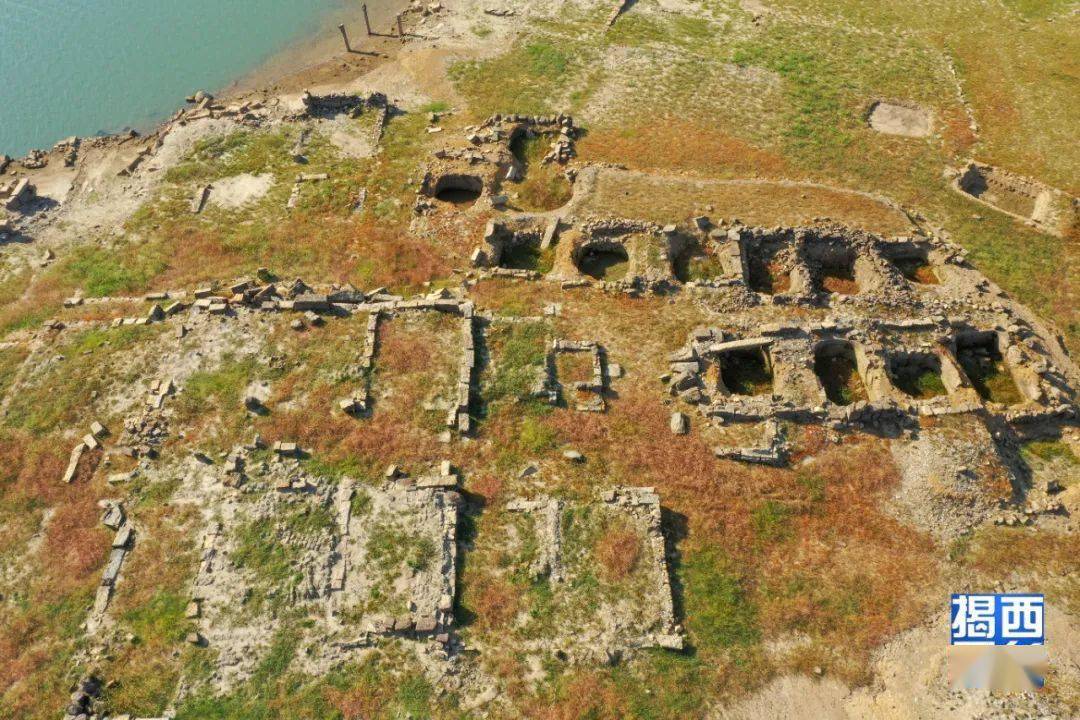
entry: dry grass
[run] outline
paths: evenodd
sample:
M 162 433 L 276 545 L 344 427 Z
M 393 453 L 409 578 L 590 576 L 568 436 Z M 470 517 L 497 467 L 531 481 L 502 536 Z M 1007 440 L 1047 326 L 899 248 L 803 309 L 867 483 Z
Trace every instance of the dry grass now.
M 69 486 L 57 482 L 66 464 L 66 453 L 54 438 L 33 439 L 22 433 L 8 433 L 0 443 L 0 451 L 5 457 L 5 481 L 0 488 L 0 503 L 54 509 L 53 514 L 43 529 L 39 551 L 24 558 L 30 573 L 18 587 L 10 590 L 14 602 L 0 607 L 0 705 L 15 718 L 56 717 L 66 701 L 69 665 L 81 630 L 79 626 L 97 583 L 108 551 L 110 536 L 100 527 L 98 501 L 103 491 L 100 480 L 90 481 L 102 454 L 91 452 L 80 465 L 76 478 Z
M 615 383 L 608 414 L 596 415 L 517 404 L 495 407 L 472 443 L 439 444 L 433 432 L 445 413 L 421 408 L 445 375 L 456 373 L 456 337 L 390 322 L 377 361 L 375 416 L 357 420 L 331 410 L 349 387 L 325 370 L 356 337 L 335 327 L 306 334 L 284 353 L 303 357 L 275 384 L 275 400 L 293 404 L 243 426 L 271 440 L 297 440 L 321 462 L 374 477 L 390 462 L 414 471 L 444 456 L 467 468 L 466 485 L 483 506 L 481 533 L 499 536 L 498 508 L 506 499 L 539 488 L 517 474 L 526 458 L 543 460 L 543 491 L 570 499 L 595 498 L 597 489 L 616 483 L 656 486 L 679 560 L 674 570 L 694 655 L 644 654 L 632 669 L 553 669 L 533 697 L 522 686 L 530 664 L 506 651 L 487 660 L 530 718 L 698 717 L 711 696 L 753 689 L 772 672 L 821 666 L 843 681 L 866 682 L 869 652 L 923 615 L 923 588 L 937 584 L 939 548 L 879 509 L 899 480 L 884 442 L 857 436 L 835 446 L 816 428 L 793 428 L 793 469 L 760 468 L 716 460 L 700 432 L 672 438 L 656 375 L 705 311 L 661 298 L 634 300 L 504 281 L 483 281 L 473 292 L 478 303 L 504 314 L 535 315 L 551 300 L 565 303 L 563 317 L 550 320 L 556 336 L 598 339 L 628 375 Z M 597 126 L 577 145 L 583 159 L 624 163 L 665 177 L 607 172 L 583 210 L 672 223 L 700 213 L 762 225 L 801 224 L 821 216 L 891 235 L 909 230 L 907 217 L 870 197 L 803 184 L 715 182 L 706 178 L 802 178 L 885 193 L 923 211 L 972 250 L 976 265 L 1077 336 L 1075 243 L 1048 239 L 947 192 L 940 171 L 970 153 L 1075 191 L 1075 148 L 1065 124 L 1076 54 L 1047 52 L 1075 45 L 1067 20 L 1021 29 L 1012 12 L 959 2 L 878 9 L 845 0 L 825 6 L 780 0 L 759 27 L 735 10 L 722 36 L 713 23 L 673 25 L 642 8 L 611 32 L 610 47 L 654 50 L 661 59 L 680 49 L 680 71 L 644 78 L 643 98 L 674 78 L 689 84 L 669 89 L 674 120 L 651 118 L 635 127 Z M 234 229 L 183 219 L 139 244 L 103 251 L 94 262 L 122 267 L 120 274 L 89 266 L 19 278 L 0 289 L 0 328 L 9 331 L 37 324 L 79 283 L 130 291 L 183 286 L 246 274 L 263 264 L 283 275 L 410 289 L 447 276 L 475 244 L 487 215 L 440 213 L 428 217 L 425 238 L 402 236 L 424 140 L 420 119 L 391 122 L 388 153 L 348 179 L 369 188 L 369 210 L 358 218 L 340 212 L 340 198 L 329 197 L 282 220 L 258 220 Z M 95 505 L 103 490 L 87 462 L 73 486 L 57 486 L 70 443 L 15 434 L 0 440 L 2 541 L 23 547 L 48 508 L 55 508 L 25 588 L 0 614 L 0 702 L 13 717 L 56 716 L 65 697 L 71 653 L 109 541 Z M 466 96 L 493 101 L 464 111 L 544 109 L 563 90 L 574 104 L 586 103 L 604 65 L 566 31 L 599 18 L 562 18 L 551 41 L 521 43 L 489 66 L 471 66 L 459 74 Z M 159 603 L 158 586 L 177 589 L 190 568 L 183 519 L 165 511 L 140 517 L 147 531 L 129 565 L 114 609 L 126 616 Z M 1024 530 L 996 530 L 976 538 L 963 564 L 990 582 L 1017 572 L 1068 572 L 1076 543 Z M 512 626 L 532 591 L 491 566 L 502 555 L 489 548 L 464 553 L 463 601 L 476 615 L 475 630 L 500 635 Z M 403 701 L 397 664 L 380 675 L 358 669 L 356 682 L 335 681 L 324 697 L 346 717 L 421 715 L 425 702 Z M 917 141 L 879 136 L 863 128 L 859 112 L 871 94 L 909 97 L 933 109 L 941 140 Z M 118 654 L 112 678 L 155 677 L 143 687 L 144 699 L 170 684 L 177 660 L 156 639 Z M 627 577 L 640 562 L 633 533 L 615 526 L 591 546 L 608 582 Z M 764 83 L 725 81 L 717 98 L 699 92 L 733 56 L 714 37 L 743 50 L 731 76 L 767 77 L 771 104 L 745 94 Z M 954 56 L 981 127 L 980 138 L 970 133 L 937 50 Z M 735 111 L 709 116 L 720 104 L 762 114 L 753 127 L 738 125 Z M 809 645 L 791 654 L 767 649 L 794 634 L 808 636 Z M 582 466 L 560 463 L 557 452 L 576 447 L 589 459 Z M 119 310 L 86 307 L 67 316 L 106 319 Z M 280 710 L 289 680 L 267 683 Z M 985 490 L 1004 491 L 1002 475 L 992 476 Z M 703 105 L 683 114 L 687 97 Z M 1080 603 L 1055 585 L 1073 610 Z
M 479 627 L 488 631 L 504 629 L 516 617 L 522 606 L 522 589 L 502 578 L 488 577 L 476 580 L 470 587 L 470 606 L 476 614 Z
M 286 375 L 275 388 L 275 400 L 291 399 L 294 406 L 255 420 L 255 428 L 269 440 L 293 440 L 322 460 L 368 476 L 376 476 L 391 463 L 417 467 L 446 455 L 450 450 L 436 440 L 444 428 L 445 410 L 424 408 L 425 403 L 450 392 L 460 358 L 457 318 L 435 313 L 405 315 L 381 323 L 371 388 L 374 401 L 371 417 L 353 418 L 336 411 L 336 401 L 351 392 L 362 380 L 358 377 L 339 384 L 317 376 L 318 353 L 297 374 Z M 340 343 L 329 343 L 321 347 L 340 348 Z M 355 344 L 353 353 L 358 357 L 362 346 Z M 335 356 L 332 351 L 322 362 L 331 362 Z M 320 342 L 314 337 L 304 342 Z
M 583 161 L 623 164 L 638 170 L 683 170 L 714 178 L 783 177 L 788 167 L 781 156 L 754 146 L 744 140 L 727 134 L 715 127 L 705 126 L 678 118 L 664 118 L 632 127 L 604 127 L 590 128 L 588 133 L 576 146 Z
M 601 567 L 601 571 L 605 579 L 610 582 L 618 582 L 626 578 L 637 566 L 641 555 L 642 545 L 640 537 L 632 530 L 627 528 L 611 527 L 597 541 L 592 552 Z
M 550 295 L 550 290 L 539 283 L 514 281 L 506 279 L 484 279 L 471 289 L 470 295 L 478 305 L 490 309 L 497 314 L 511 316 L 541 316 L 544 305 Z
M 648 175 L 614 170 L 605 170 L 600 173 L 595 191 L 586 197 L 583 204 L 591 212 L 604 215 L 640 218 L 660 223 L 689 220 L 693 216 L 704 213 L 717 220 L 737 218 L 746 224 L 770 227 L 779 224 L 790 226 L 812 224 L 815 218 L 826 217 L 843 224 L 889 235 L 901 234 L 910 230 L 910 223 L 904 214 L 862 194 L 806 184 L 766 181 L 720 181 L 702 177 Z M 632 155 L 623 160 L 632 164 Z M 679 170 L 679 166 L 669 166 L 669 170 Z
M 53 274 L 35 276 L 25 273 L 5 283 L 0 290 L 0 336 L 16 330 L 35 327 L 48 318 L 58 313 L 62 306 L 63 299 L 70 295 L 70 287 Z
M 540 701 L 527 712 L 527 717 L 537 720 L 580 720 L 586 718 L 593 720 L 619 720 L 628 716 L 626 705 L 613 685 L 595 672 L 584 671 L 573 676 L 555 693 L 555 697 Z
M 553 413 L 547 420 L 562 438 L 569 439 L 589 458 L 592 474 L 634 479 L 635 484 L 656 486 L 668 510 L 686 517 L 686 538 L 679 547 L 687 563 L 707 548 L 720 548 L 741 567 L 748 582 L 749 599 L 758 607 L 758 626 L 766 639 L 797 631 L 811 634 L 829 653 L 846 659 L 842 667 L 830 661 L 831 669 L 850 681 L 864 681 L 869 652 L 893 634 L 917 622 L 924 602 L 914 590 L 935 575 L 934 548 L 930 540 L 904 527 L 878 508 L 879 501 L 898 481 L 897 471 L 884 444 L 870 439 L 830 448 L 794 471 L 755 467 L 715 460 L 706 444 L 696 435 L 673 439 L 667 427 L 667 412 L 648 395 L 636 390 L 624 390 L 609 415 L 584 417 L 568 412 Z M 786 530 L 769 537 L 763 544 L 750 518 L 765 500 L 786 508 Z M 806 440 L 822 449 L 812 436 Z M 696 618 L 687 617 L 692 630 Z
M 299 216 L 263 228 L 251 237 L 227 242 L 216 229 L 197 227 L 183 233 L 183 241 L 169 245 L 166 268 L 149 283 L 147 289 L 165 289 L 194 286 L 212 279 L 226 279 L 253 275 L 256 268 L 264 264 L 280 275 L 316 277 L 323 282 L 353 282 L 360 286 L 415 286 L 448 273 L 450 266 L 443 249 L 422 240 L 403 237 L 395 230 L 374 223 L 312 216 Z

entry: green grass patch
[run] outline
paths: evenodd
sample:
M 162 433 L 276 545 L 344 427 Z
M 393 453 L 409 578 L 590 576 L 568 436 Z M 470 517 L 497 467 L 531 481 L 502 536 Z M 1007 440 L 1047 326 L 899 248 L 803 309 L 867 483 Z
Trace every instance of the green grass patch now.
M 553 450 L 558 444 L 558 438 L 555 430 L 542 422 L 541 418 L 535 415 L 526 415 L 522 420 L 518 438 L 522 449 L 528 453 L 539 454 Z
M 265 367 L 254 357 L 237 358 L 231 354 L 226 354 L 217 368 L 193 372 L 184 384 L 174 403 L 178 420 L 183 423 L 195 423 L 208 417 L 213 420 L 207 441 L 210 447 L 224 449 L 251 429 L 250 414 L 243 404 L 243 395 L 248 384 L 257 381 L 274 381 L 283 374 L 284 369 Z
M 800 486 L 806 490 L 809 500 L 816 503 L 823 501 L 826 497 L 827 482 L 824 477 L 815 473 L 802 473 L 797 476 L 797 481 Z
M 94 412 L 92 397 L 94 393 L 102 394 L 111 383 L 126 383 L 134 381 L 143 368 L 138 365 L 127 366 L 122 372 L 114 365 L 118 354 L 157 335 L 163 326 L 153 325 L 86 330 L 73 335 L 55 351 L 65 359 L 52 362 L 46 370 L 25 379 L 19 393 L 13 396 L 4 424 L 9 427 L 22 428 L 40 436 L 64 426 L 87 423 Z
M 247 358 L 237 361 L 226 358 L 219 369 L 212 371 L 200 371 L 192 374 L 185 383 L 184 390 L 180 404 L 193 406 L 200 409 L 213 400 L 218 407 L 239 404 L 243 390 L 256 375 L 256 362 L 254 358 Z
M 244 173 L 259 173 L 294 162 L 288 152 L 289 133 L 285 131 L 272 132 L 239 131 L 228 135 L 211 137 L 198 141 L 186 160 L 166 171 L 165 180 L 171 183 L 207 182 Z
M 750 598 L 744 586 L 744 580 L 732 561 L 715 548 L 707 548 L 688 557 L 682 568 L 686 625 L 697 645 L 703 650 L 714 650 L 758 644 L 760 638 L 757 608 Z
M 436 558 L 437 552 L 434 542 L 428 537 L 401 529 L 389 523 L 381 522 L 373 528 L 367 544 L 368 558 L 385 572 L 396 572 L 403 564 L 416 571 L 426 570 Z
M 1033 458 L 1048 462 L 1063 462 L 1068 465 L 1073 466 L 1080 465 L 1080 460 L 1074 452 L 1069 444 L 1062 440 L 1039 440 L 1023 443 L 1022 452 L 1026 457 Z
M 268 656 L 262 661 L 253 677 L 225 696 L 215 696 L 209 687 L 186 699 L 177 710 L 177 720 L 350 720 L 361 717 L 365 720 L 422 720 L 433 717 L 462 717 L 455 710 L 455 696 L 451 692 L 436 698 L 434 688 L 413 660 L 396 648 L 381 649 L 360 663 L 335 668 L 317 677 L 305 675 L 289 668 L 299 646 L 298 636 L 291 632 L 282 630 L 275 638 Z M 343 707 L 351 710 L 347 716 L 343 711 Z
M 299 576 L 293 565 L 295 553 L 279 540 L 277 526 L 273 518 L 261 518 L 242 525 L 237 531 L 237 547 L 231 559 L 238 567 L 250 570 L 256 574 L 263 585 L 280 587 L 297 580 Z
M 897 387 L 910 396 L 920 399 L 928 399 L 946 394 L 946 390 L 939 370 L 912 363 L 908 363 L 893 369 L 893 379 Z
M 535 387 L 546 360 L 546 345 L 549 333 L 548 325 L 537 323 L 514 323 L 492 327 L 487 337 L 494 361 L 493 376 L 485 388 L 488 401 L 493 402 L 508 399 L 516 400 L 528 397 Z
M 686 51 L 705 51 L 715 46 L 718 34 L 723 29 L 707 18 L 680 14 L 670 18 L 645 15 L 631 12 L 622 15 L 614 25 L 601 36 L 601 43 L 614 46 L 637 47 L 656 46 L 662 48 L 674 47 Z
M 122 619 L 127 623 L 136 637 L 136 642 L 142 643 L 153 642 L 180 642 L 189 629 L 190 623 L 184 616 L 188 598 L 177 592 L 162 590 L 157 593 L 146 603 L 125 613 Z
M 457 62 L 449 68 L 449 76 L 457 88 L 469 101 L 470 112 L 478 116 L 484 116 L 499 112 L 512 112 L 530 114 L 551 114 L 567 108 L 561 103 L 562 90 L 567 86 L 580 83 L 589 67 L 584 45 L 554 36 L 535 36 L 513 46 L 507 54 L 486 60 Z
M 750 519 L 755 535 L 759 542 L 766 543 L 771 543 L 784 540 L 791 536 L 791 519 L 792 513 L 791 508 L 781 502 L 773 500 L 766 500 L 758 506 L 751 512 Z
M 314 457 L 306 458 L 303 462 L 311 474 L 320 476 L 338 482 L 347 477 L 367 482 L 368 473 L 365 464 L 355 457 L 351 456 L 341 457 L 342 458 L 329 459 L 321 457 Z
M 529 137 L 522 133 L 512 141 L 510 148 L 522 167 L 524 177 L 519 181 L 506 183 L 502 188 L 515 194 L 515 206 L 526 211 L 545 211 L 557 209 L 569 202 L 572 194 L 572 186 L 566 178 L 559 163 L 547 162 L 542 162 L 549 149 L 550 141 L 549 137 L 541 134 Z M 545 272 L 550 269 L 550 261 L 546 270 L 542 270 L 534 265 L 526 268 Z M 541 252 L 536 248 L 534 257 L 539 258 Z
M 274 517 L 252 519 L 236 529 L 236 548 L 231 557 L 234 564 L 254 574 L 255 584 L 250 602 L 256 611 L 269 601 L 270 607 L 279 608 L 288 598 L 292 590 L 304 579 L 297 565 L 302 549 L 282 541 L 282 536 L 316 537 L 329 531 L 335 522 L 327 506 L 300 506 L 283 510 Z
M 65 261 L 59 271 L 65 280 L 82 288 L 88 297 L 103 297 L 123 292 L 130 293 L 143 289 L 153 277 L 162 272 L 168 265 L 156 252 L 134 251 L 129 246 L 112 249 L 88 247 L 77 248 L 69 260 Z

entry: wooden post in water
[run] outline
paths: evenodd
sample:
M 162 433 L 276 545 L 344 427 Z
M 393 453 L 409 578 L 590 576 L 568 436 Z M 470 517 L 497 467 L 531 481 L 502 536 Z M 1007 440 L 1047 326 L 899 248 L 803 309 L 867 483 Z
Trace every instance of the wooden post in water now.
M 339 24 L 338 28 L 343 38 L 345 46 L 347 52 L 352 52 L 346 29 L 344 24 Z
M 372 36 L 372 32 L 368 14 L 368 11 L 366 3 L 362 4 L 362 8 L 366 30 L 368 36 Z
M 397 25 L 399 37 L 404 37 L 404 34 L 402 24 L 401 14 L 397 14 Z

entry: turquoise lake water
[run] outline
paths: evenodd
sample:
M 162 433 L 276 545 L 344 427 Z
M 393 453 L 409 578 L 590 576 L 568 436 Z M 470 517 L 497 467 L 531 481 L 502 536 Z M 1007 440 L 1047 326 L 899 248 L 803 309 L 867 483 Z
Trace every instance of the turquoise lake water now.
M 277 51 L 314 34 L 331 14 L 342 9 L 347 0 L 0 0 L 0 153 L 19 157 L 32 147 L 49 147 L 65 137 L 119 131 L 126 127 L 147 128 L 169 116 L 183 104 L 183 98 L 197 90 L 220 88 L 255 68 Z

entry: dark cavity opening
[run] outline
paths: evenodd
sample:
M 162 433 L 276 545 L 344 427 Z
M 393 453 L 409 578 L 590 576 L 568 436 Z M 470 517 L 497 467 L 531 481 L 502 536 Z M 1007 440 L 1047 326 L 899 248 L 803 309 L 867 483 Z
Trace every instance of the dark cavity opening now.
M 908 281 L 918 284 L 934 285 L 940 282 L 933 268 L 924 255 L 893 259 L 892 262 Z
M 789 290 L 791 285 L 790 270 L 784 268 L 783 263 L 777 258 L 782 246 L 776 243 L 763 243 L 750 246 L 746 253 L 749 286 L 753 291 L 769 295 L 785 293 Z
M 857 294 L 859 290 L 855 277 L 855 253 L 849 249 L 833 247 L 820 247 L 808 252 L 808 254 L 817 291 L 849 295 Z
M 734 394 L 753 396 L 771 394 L 773 385 L 773 377 L 770 360 L 765 350 L 760 348 L 727 351 L 720 358 L 721 380 L 728 391 Z
M 847 405 L 868 399 L 866 390 L 858 371 L 854 349 L 850 343 L 840 342 L 820 346 L 815 355 L 815 372 L 821 382 L 828 399 L 837 405 Z
M 997 337 L 992 334 L 982 334 L 957 339 L 957 360 L 979 395 L 986 401 L 1011 405 L 1021 403 L 1024 399 L 1011 374 L 998 347 Z
M 527 170 L 532 152 L 535 141 L 532 141 L 527 132 L 522 129 L 515 133 L 510 142 L 509 148 L 513 156 L 522 167 L 523 170 Z
M 472 205 L 481 195 L 483 188 L 483 184 L 480 178 L 473 176 L 454 175 L 440 178 L 435 189 L 435 198 L 441 201 L 457 205 Z
M 986 192 L 989 188 L 985 175 L 976 167 L 970 167 L 961 177 L 959 183 L 959 187 L 965 192 L 977 198 Z
M 544 274 L 551 270 L 555 253 L 552 247 L 547 250 L 540 250 L 540 237 L 530 237 L 523 239 L 517 239 L 502 251 L 499 264 L 503 268 L 535 271 Z
M 581 272 L 596 279 L 610 281 L 619 280 L 626 276 L 629 263 L 627 251 L 623 246 L 616 244 L 599 247 L 590 247 L 585 249 L 578 262 L 578 267 Z
M 895 385 L 902 391 L 913 398 L 924 399 L 945 395 L 947 391 L 942 380 L 940 359 L 934 354 L 910 354 L 890 357 L 889 371 Z

